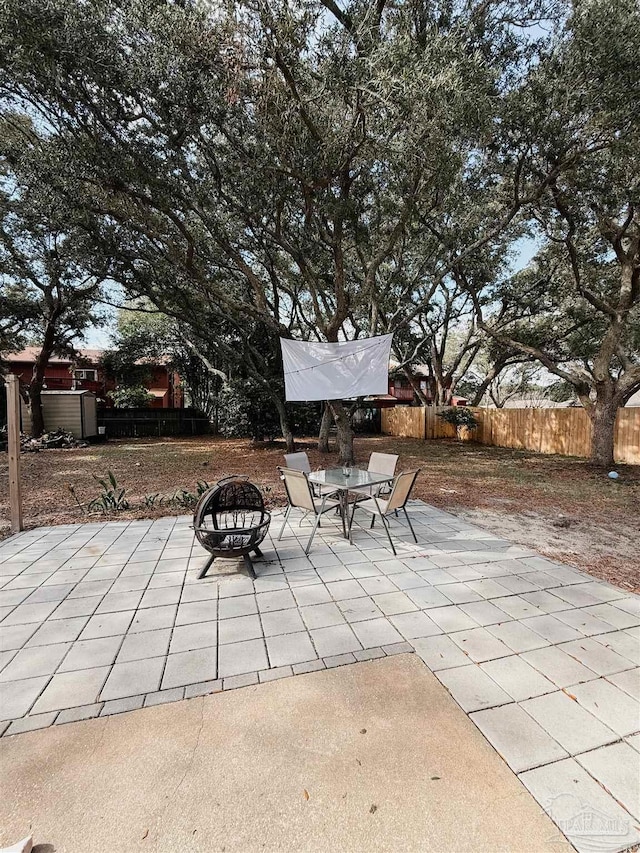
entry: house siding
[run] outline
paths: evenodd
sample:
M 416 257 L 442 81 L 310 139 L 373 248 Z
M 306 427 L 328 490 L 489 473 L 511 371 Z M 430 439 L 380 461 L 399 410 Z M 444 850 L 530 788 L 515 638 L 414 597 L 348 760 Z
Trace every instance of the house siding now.
M 116 388 L 116 383 L 110 378 L 106 377 L 101 364 L 102 351 L 97 350 L 85 350 L 80 352 L 77 362 L 54 356 L 45 369 L 45 387 L 48 391 L 83 390 L 90 391 L 109 405 L 113 405 L 110 395 Z M 150 377 L 146 385 L 147 389 L 153 392 L 154 399 L 149 405 L 153 408 L 183 408 L 184 398 L 179 375 L 163 364 L 149 365 Z M 9 371 L 18 376 L 23 385 L 28 385 L 32 380 L 34 364 L 37 354 L 37 348 L 28 348 L 20 353 L 8 354 L 5 358 Z M 76 370 L 96 370 L 96 379 L 82 379 L 75 376 Z M 164 390 L 163 394 L 157 393 Z

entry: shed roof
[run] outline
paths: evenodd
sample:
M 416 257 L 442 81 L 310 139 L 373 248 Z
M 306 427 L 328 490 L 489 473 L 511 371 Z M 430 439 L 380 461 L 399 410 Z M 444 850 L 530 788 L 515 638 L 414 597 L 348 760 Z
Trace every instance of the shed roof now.
M 41 391 L 43 395 L 60 396 L 67 395 L 75 396 L 88 395 L 95 396 L 92 391 L 79 389 L 77 390 L 47 390 Z

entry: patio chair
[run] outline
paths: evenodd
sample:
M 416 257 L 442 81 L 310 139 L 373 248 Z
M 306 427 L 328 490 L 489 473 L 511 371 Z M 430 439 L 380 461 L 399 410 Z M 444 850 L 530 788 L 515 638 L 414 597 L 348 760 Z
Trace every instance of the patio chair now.
M 288 505 L 278 539 L 280 540 L 292 509 L 297 508 L 302 509 L 305 513 L 314 513 L 315 519 L 311 534 L 304 553 L 308 554 L 322 515 L 330 510 L 339 508 L 339 501 L 331 498 L 326 494 L 319 498 L 314 495 L 306 472 L 278 467 L 279 471 L 284 484 L 288 500 Z
M 307 452 L 301 451 L 288 454 L 284 454 L 285 465 L 288 470 L 296 470 L 307 474 L 311 473 L 311 468 Z M 316 483 L 312 483 L 311 486 L 315 495 L 321 497 L 324 495 L 333 495 L 336 491 L 332 486 L 326 486 Z
M 372 452 L 368 464 L 368 471 L 373 473 L 389 475 L 390 479 L 394 476 L 397 463 L 399 456 L 394 454 L 388 454 L 376 452 Z M 383 483 L 372 486 L 365 486 L 351 489 L 352 492 L 369 498 L 374 496 L 378 497 L 390 493 L 391 488 L 388 483 Z
M 308 454 L 303 451 L 285 454 L 284 453 L 285 465 L 288 470 L 295 470 L 307 473 L 311 473 L 311 469 Z
M 354 502 L 349 524 L 349 532 L 350 534 L 356 509 L 363 509 L 372 515 L 370 528 L 373 528 L 376 517 L 380 517 L 386 532 L 393 554 L 397 555 L 391 536 L 388 522 L 386 517 L 391 513 L 398 510 L 403 511 L 414 540 L 417 544 L 417 538 L 406 509 L 406 505 L 420 470 L 416 469 L 399 474 L 395 479 L 388 500 L 374 495 L 370 498 Z

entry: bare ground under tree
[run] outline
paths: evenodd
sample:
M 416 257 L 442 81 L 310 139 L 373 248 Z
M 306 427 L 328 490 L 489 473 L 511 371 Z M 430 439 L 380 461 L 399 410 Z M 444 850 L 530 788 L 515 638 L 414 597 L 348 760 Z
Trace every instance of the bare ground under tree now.
M 422 470 L 414 496 L 468 519 L 515 542 L 527 545 L 543 554 L 573 564 L 598 577 L 640 592 L 640 466 L 619 466 L 620 480 L 614 482 L 584 460 L 442 440 L 427 442 L 412 439 L 369 437 L 355 439 L 357 464 L 365 465 L 372 450 L 400 453 L 399 470 L 419 466 Z M 22 463 L 25 518 L 28 527 L 100 518 L 82 515 L 67 486 L 72 485 L 82 503 L 97 496 L 99 489 L 93 475 L 104 476 L 107 470 L 113 471 L 132 503 L 140 503 L 145 494 L 174 492 L 180 486 L 193 492 L 197 479 L 212 482 L 231 473 L 244 473 L 263 487 L 268 505 L 283 505 L 286 499 L 275 469 L 282 461 L 283 446 L 278 443 L 263 445 L 214 437 L 115 441 L 82 449 L 23 454 Z M 0 536 L 8 533 L 7 456 L 0 456 Z M 298 443 L 309 452 L 312 468 L 336 465 L 336 454 L 319 455 L 312 439 Z M 177 513 L 176 507 L 163 507 L 153 510 L 133 509 L 117 517 L 153 517 Z

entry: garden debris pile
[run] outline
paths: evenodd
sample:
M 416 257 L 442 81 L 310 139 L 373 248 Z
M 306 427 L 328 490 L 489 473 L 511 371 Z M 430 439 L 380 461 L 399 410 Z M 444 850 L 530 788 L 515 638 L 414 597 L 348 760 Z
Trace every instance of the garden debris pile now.
M 88 446 L 87 442 L 82 440 L 76 439 L 73 434 L 61 428 L 44 433 L 40 438 L 34 438 L 28 435 L 21 434 L 21 448 L 22 452 L 38 452 L 42 450 L 53 449 L 70 449 L 83 448 Z M 7 441 L 7 431 L 5 426 L 0 433 L 0 444 L 5 445 Z
M 88 443 L 82 440 L 76 439 L 72 433 L 61 428 L 44 433 L 40 438 L 33 438 L 29 436 L 21 436 L 21 446 L 23 451 L 31 451 L 36 452 L 47 449 L 71 449 L 87 447 Z

